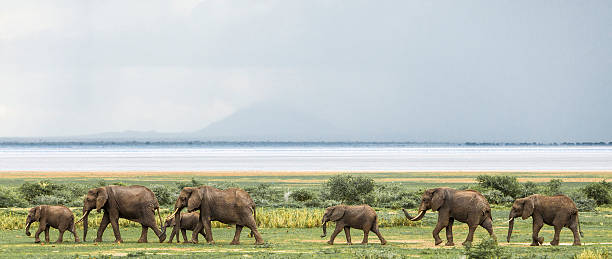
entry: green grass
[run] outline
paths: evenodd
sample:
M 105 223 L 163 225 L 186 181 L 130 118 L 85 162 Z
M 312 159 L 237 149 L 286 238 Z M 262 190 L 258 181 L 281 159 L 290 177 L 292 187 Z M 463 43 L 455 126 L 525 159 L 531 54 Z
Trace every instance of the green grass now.
M 121 234 L 125 243 L 115 245 L 111 227 L 107 228 L 102 243 L 95 244 L 91 242 L 95 237 L 99 215 L 92 214 L 87 243 L 74 244 L 71 233 L 64 234 L 65 244 L 33 244 L 34 239 L 24 235 L 25 209 L 0 209 L 0 257 L 13 258 L 67 257 L 92 258 L 127 256 L 152 258 L 208 256 L 212 258 L 227 257 L 304 258 L 393 258 L 414 257 L 437 258 L 460 258 L 465 250 L 461 245 L 467 234 L 467 225 L 456 222 L 453 230 L 456 247 L 434 247 L 431 232 L 436 224 L 437 213 L 427 213 L 424 219 L 417 223 L 408 222 L 402 218 L 401 210 L 377 209 L 382 223 L 381 232 L 390 243 L 381 247 L 375 235 L 370 235 L 370 245 L 359 245 L 364 233 L 356 229 L 351 230 L 354 246 L 345 245 L 344 233 L 338 235 L 335 246 L 326 245 L 327 238 L 321 238 L 320 219 L 323 209 L 288 209 L 258 208 L 258 216 L 261 226 L 260 230 L 266 242 L 264 246 L 253 246 L 254 240 L 247 237 L 248 230 L 243 231 L 240 245 L 235 246 L 229 245 L 235 230 L 219 224 L 212 230 L 217 244 L 179 244 L 157 243 L 157 237 L 150 230 L 147 244 L 136 243 L 141 231 L 139 227 L 122 220 Z M 595 212 L 580 212 L 580 219 L 585 236 L 582 240 L 584 247 L 574 247 L 566 245 L 557 246 L 528 247 L 531 240 L 531 219 L 523 220 L 517 218 L 511 243 L 505 243 L 507 227 L 504 223 L 510 208 L 495 205 L 493 212 L 495 232 L 504 251 L 515 258 L 571 258 L 578 254 L 585 256 L 605 253 L 612 249 L 612 208 L 600 208 Z M 51 178 L 52 182 L 67 183 L 95 183 L 101 180 L 111 183 L 118 181 L 128 184 L 173 184 L 180 181 L 189 181 L 193 178 L 204 183 L 229 183 L 240 186 L 251 186 L 261 183 L 270 183 L 276 188 L 311 188 L 319 185 L 331 175 L 285 175 L 243 176 L 204 176 L 200 175 L 164 176 L 134 176 L 97 178 L 93 177 L 69 177 Z M 368 175 L 379 181 L 402 183 L 413 190 L 439 186 L 459 187 L 467 183 L 456 183 L 457 179 L 469 181 L 481 173 L 377 173 Z M 563 189 L 576 189 L 586 184 L 581 182 L 571 182 L 570 178 L 602 178 L 610 175 L 605 173 L 579 173 L 575 174 L 531 173 L 516 172 L 509 175 L 537 180 L 541 178 L 565 178 Z M 0 185 L 19 185 L 25 178 L 0 178 Z M 545 245 L 552 239 L 553 227 L 545 226 L 539 234 L 545 238 Z M 561 235 L 561 244 L 569 244 L 573 241 L 571 231 L 564 229 Z M 476 232 L 475 244 L 489 235 L 480 227 Z M 56 241 L 58 232 L 52 228 L 50 241 Z M 27 177 L 27 181 L 36 181 L 50 178 Z M 162 211 L 162 217 L 170 213 L 167 208 Z M 434 178 L 439 182 L 419 181 Z M 328 226 L 328 235 L 333 231 L 333 226 Z M 74 209 L 76 215 L 80 217 L 80 209 Z M 81 224 L 77 233 L 82 237 Z M 33 225 L 31 231 L 35 232 L 37 225 Z M 287 229 L 281 226 L 296 226 Z M 443 230 L 440 237 L 446 238 Z M 412 214 L 416 208 L 409 208 Z

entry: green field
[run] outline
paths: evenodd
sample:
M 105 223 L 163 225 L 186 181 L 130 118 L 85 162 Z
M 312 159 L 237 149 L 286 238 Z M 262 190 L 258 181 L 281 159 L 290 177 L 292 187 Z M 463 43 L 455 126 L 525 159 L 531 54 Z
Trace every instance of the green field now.
M 75 244 L 72 235 L 66 232 L 63 244 L 33 244 L 33 237 L 25 236 L 23 226 L 26 209 L 0 209 L 0 256 L 14 258 L 60 257 L 98 258 L 128 256 L 147 258 L 209 256 L 213 258 L 227 257 L 306 258 L 391 258 L 414 257 L 437 258 L 458 258 L 464 255 L 465 250 L 460 244 L 467 236 L 467 225 L 458 222 L 454 224 L 455 247 L 434 247 L 431 233 L 437 218 L 436 213 L 428 213 L 422 221 L 415 223 L 406 221 L 398 209 L 376 208 L 383 222 L 381 232 L 389 242 L 381 247 L 375 235 L 370 235 L 370 245 L 359 245 L 363 231 L 352 229 L 353 246 L 346 245 L 343 232 L 338 236 L 334 246 L 326 244 L 327 239 L 318 237 L 322 234 L 319 221 L 323 208 L 264 208 L 258 208 L 260 230 L 267 244 L 260 246 L 253 246 L 254 239 L 247 237 L 248 231 L 243 231 L 241 245 L 233 246 L 229 245 L 235 229 L 217 224 L 213 231 L 216 244 L 158 244 L 153 232 L 149 231 L 149 244 L 136 244 L 141 228 L 122 220 L 121 232 L 125 243 L 115 245 L 110 226 L 106 231 L 102 243 L 92 243 L 97 228 L 95 215 L 91 220 L 88 242 Z M 503 254 L 519 258 L 571 258 L 582 253 L 583 258 L 593 258 L 585 255 L 594 254 L 608 254 L 612 247 L 612 208 L 598 207 L 596 211 L 580 213 L 580 220 L 585 236 L 582 240 L 583 246 L 579 247 L 570 246 L 572 239 L 571 231 L 564 229 L 561 235 L 561 246 L 528 247 L 531 240 L 531 219 L 516 221 L 511 244 L 505 242 L 507 227 L 505 223 L 509 210 L 508 206 L 493 206 L 494 227 Z M 332 173 L 245 173 L 232 176 L 226 173 L 139 174 L 125 174 L 85 173 L 78 175 L 39 175 L 24 173 L 7 173 L 0 177 L 0 186 L 16 186 L 25 180 L 36 181 L 47 179 L 53 182 L 95 183 L 103 180 L 110 183 L 117 181 L 127 184 L 172 184 L 193 179 L 207 183 L 228 183 L 239 186 L 251 186 L 261 183 L 269 183 L 275 188 L 286 190 L 298 188 L 318 188 Z M 473 182 L 475 176 L 482 173 L 424 173 L 390 173 L 362 174 L 372 177 L 379 183 L 396 183 L 414 190 L 440 186 L 460 187 Z M 610 176 L 610 172 L 568 173 L 540 173 L 518 172 L 514 174 L 522 181 L 545 182 L 552 178 L 564 179 L 562 190 L 573 190 L 590 182 L 594 182 Z M 552 239 L 553 227 L 545 226 L 539 234 L 545 238 L 545 245 Z M 489 235 L 480 227 L 476 232 L 474 246 Z M 51 242 L 57 238 L 57 230 L 51 230 Z M 170 213 L 167 205 L 162 211 L 163 216 Z M 80 216 L 80 208 L 74 208 L 75 214 Z M 290 224 L 303 227 L 281 227 Z M 414 214 L 416 208 L 407 208 Z M 440 237 L 445 238 L 443 230 Z

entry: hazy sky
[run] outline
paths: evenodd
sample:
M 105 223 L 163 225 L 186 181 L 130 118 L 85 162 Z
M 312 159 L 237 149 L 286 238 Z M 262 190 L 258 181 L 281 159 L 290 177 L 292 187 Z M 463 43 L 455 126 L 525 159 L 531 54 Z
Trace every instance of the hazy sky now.
M 612 141 L 612 1 L 403 1 L 290 1 L 235 1 L 231 0 L 135 1 L 26 1 L 0 0 L 0 136 L 58 136 L 129 130 L 173 132 L 195 131 L 235 113 L 263 103 L 299 111 L 362 139 L 432 141 Z M 265 119 L 268 114 L 255 114 Z

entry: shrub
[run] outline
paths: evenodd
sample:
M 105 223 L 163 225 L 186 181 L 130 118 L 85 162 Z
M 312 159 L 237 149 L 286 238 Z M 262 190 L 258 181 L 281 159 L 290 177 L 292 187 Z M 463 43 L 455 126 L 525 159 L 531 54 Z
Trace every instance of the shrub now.
M 283 194 L 282 190 L 271 188 L 271 184 L 263 183 L 252 187 L 245 188 L 245 191 L 247 191 L 253 199 L 257 206 L 267 206 L 278 207 L 283 201 Z
M 308 190 L 304 189 L 299 189 L 290 193 L 289 197 L 296 201 L 303 202 L 308 201 L 314 198 L 314 194 Z
M 181 190 L 185 187 L 198 187 L 203 185 L 205 184 L 201 182 L 196 180 L 197 179 L 192 178 L 191 181 L 187 182 L 176 182 L 177 187 L 180 191 Z
M 58 189 L 59 186 L 46 180 L 44 180 L 37 183 L 24 182 L 19 188 L 20 193 L 24 199 L 30 203 L 38 196 L 45 195 L 53 195 L 54 190 Z
M 371 205 L 378 207 L 390 208 L 394 209 L 407 208 L 413 208 L 419 205 L 422 192 L 418 191 L 409 191 L 401 185 L 395 184 L 380 184 L 376 186 L 374 194 L 374 201 Z
M 511 255 L 507 254 L 502 247 L 498 246 L 497 242 L 493 238 L 487 237 L 489 238 L 484 239 L 477 245 L 472 247 L 467 245 L 465 248 L 465 254 L 467 258 L 481 259 L 502 258 L 511 258 Z
M 31 203 L 33 204 L 31 205 L 63 205 L 67 203 L 67 202 L 64 198 L 52 195 L 42 195 L 35 197 Z
M 608 204 L 612 203 L 612 197 L 611 193 L 612 187 L 612 183 L 606 182 L 606 180 L 602 180 L 601 182 L 596 183 L 592 183 L 581 189 L 582 192 L 588 197 L 595 200 L 598 205 Z
M 569 196 L 576 204 L 578 210 L 581 211 L 594 211 L 597 205 L 596 201 L 593 199 L 586 196 L 583 192 L 577 191 L 578 192 L 571 193 Z
M 482 193 L 489 203 L 494 204 L 504 204 L 511 203 L 515 200 L 512 197 L 504 195 L 501 191 L 497 190 L 488 190 Z
M 578 259 L 606 259 L 610 258 L 610 255 L 608 250 L 604 248 L 598 249 L 584 249 L 580 254 L 576 254 L 573 258 Z
M 540 193 L 540 189 L 538 185 L 536 183 L 529 181 L 527 182 L 526 182 L 522 185 L 523 187 L 523 194 L 520 196 L 525 197 L 538 193 Z
M 156 184 L 158 185 L 151 185 L 149 188 L 155 195 L 161 207 L 162 206 L 166 206 L 174 204 L 174 203 L 178 197 L 178 192 L 173 188 L 169 186 Z
M 324 185 L 324 189 L 326 194 L 329 199 L 336 200 L 349 204 L 365 203 L 374 197 L 369 196 L 374 189 L 375 184 L 373 179 L 365 176 L 353 176 L 344 174 L 331 177 Z
M 551 179 L 544 187 L 544 194 L 549 195 L 555 195 L 562 194 L 560 188 L 562 184 L 562 180 L 560 179 Z
M 518 182 L 516 177 L 510 176 L 499 176 L 479 175 L 476 179 L 482 188 L 494 189 L 502 192 L 504 196 L 509 196 L 513 198 L 520 198 L 524 193 L 523 188 L 519 182 Z
M 27 207 L 28 203 L 23 199 L 21 197 L 20 193 L 14 188 L 7 187 L 3 186 L 0 186 L 0 207 L 4 208 L 15 207 Z

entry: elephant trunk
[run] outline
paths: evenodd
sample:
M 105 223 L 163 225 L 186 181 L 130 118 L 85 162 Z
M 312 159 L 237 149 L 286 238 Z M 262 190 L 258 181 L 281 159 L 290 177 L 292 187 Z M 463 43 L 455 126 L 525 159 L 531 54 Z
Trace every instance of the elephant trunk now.
M 511 218 L 509 221 L 509 225 L 507 237 L 507 242 L 510 242 L 511 236 L 513 230 L 514 222 L 514 218 Z
M 406 210 L 404 209 L 401 210 L 404 212 L 405 217 L 412 221 L 417 221 L 421 220 L 424 216 L 426 212 L 425 210 L 420 210 L 418 215 L 415 217 L 410 216 Z
M 327 221 L 328 221 L 326 217 L 324 216 L 322 220 L 322 227 L 323 235 L 321 235 L 321 237 L 325 237 L 326 235 L 326 227 Z
M 29 230 L 30 226 L 32 222 L 31 220 L 30 222 L 29 218 L 26 223 L 26 226 L 25 233 L 28 237 L 29 235 L 30 237 L 31 233 Z

